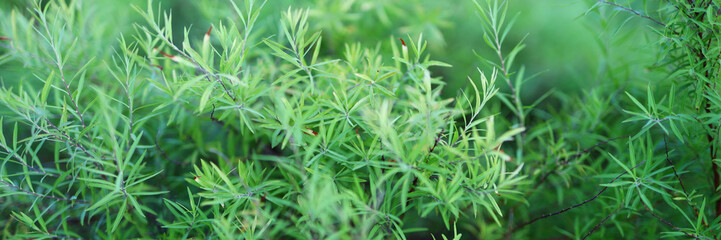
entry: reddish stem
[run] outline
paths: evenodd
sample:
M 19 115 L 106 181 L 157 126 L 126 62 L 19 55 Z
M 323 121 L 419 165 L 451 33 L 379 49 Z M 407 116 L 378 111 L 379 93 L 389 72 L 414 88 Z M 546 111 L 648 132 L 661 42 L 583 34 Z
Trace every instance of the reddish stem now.
M 169 58 L 173 58 L 176 56 L 168 54 L 157 48 L 154 49 L 156 50 L 162 55 Z
M 303 132 L 308 135 L 309 135 L 313 134 L 311 135 L 316 136 L 318 135 L 318 133 L 309 128 L 305 128 L 310 131 L 311 134 L 310 134 L 306 132 Z

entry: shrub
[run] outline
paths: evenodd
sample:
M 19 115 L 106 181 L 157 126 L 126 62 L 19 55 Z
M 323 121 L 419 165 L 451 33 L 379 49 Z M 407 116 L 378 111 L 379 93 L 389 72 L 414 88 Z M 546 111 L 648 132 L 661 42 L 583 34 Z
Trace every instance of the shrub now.
M 712 1 L 670 1 L 656 4 L 596 1 L 582 17 L 607 34 L 598 38 L 601 82 L 589 82 L 580 94 L 548 91 L 530 100 L 522 88 L 542 73 L 528 74 L 518 63 L 526 38 L 508 37 L 517 19 L 509 16 L 508 1 L 471 1 L 480 33 L 477 71 L 464 80 L 455 79 L 458 73 L 444 74 L 452 65 L 431 59 L 423 34 L 383 37 L 386 41 L 350 42 L 366 33 L 350 31 L 347 22 L 364 26 L 363 18 L 389 25 L 394 3 L 365 1 L 341 3 L 318 1 L 310 8 L 290 7 L 277 18 L 262 9 L 281 6 L 275 2 L 229 0 L 223 3 L 199 1 L 192 6 L 215 22 L 193 27 L 175 24 L 174 14 L 158 2 L 52 1 L 32 1 L 28 10 L 0 11 L 1 56 L 0 123 L 0 175 L 3 235 L 12 238 L 121 238 L 184 239 L 189 238 L 336 239 L 460 237 L 534 239 L 562 236 L 569 238 L 648 238 L 671 237 L 716 238 L 721 207 L 718 197 L 719 95 L 719 3 Z M 438 43 L 446 43 L 440 30 L 445 21 L 420 14 L 419 28 Z M 454 93 L 443 88 L 451 81 L 466 86 Z M 634 58 L 626 56 L 640 51 L 656 51 L 657 55 Z M 114 24 L 108 19 L 121 13 L 132 16 Z M 644 25 L 651 31 L 637 31 Z M 361 9 L 359 16 L 350 9 Z

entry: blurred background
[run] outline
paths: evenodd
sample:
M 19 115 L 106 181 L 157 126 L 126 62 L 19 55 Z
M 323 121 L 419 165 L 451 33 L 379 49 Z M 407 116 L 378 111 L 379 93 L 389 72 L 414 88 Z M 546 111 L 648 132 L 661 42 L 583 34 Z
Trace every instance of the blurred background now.
M 623 70 L 634 69 L 631 65 L 654 62 L 656 50 L 645 49 L 652 32 L 647 21 L 629 14 L 617 14 L 612 6 L 600 4 L 592 0 L 538 0 L 532 1 L 514 0 L 509 2 L 508 19 L 517 19 L 504 44 L 507 52 L 522 39 L 526 47 L 518 56 L 515 72 L 522 66 L 526 68 L 526 75 L 541 74 L 525 83 L 522 94 L 526 103 L 553 89 L 571 95 L 600 84 L 624 85 L 623 79 L 635 79 L 648 77 Z M 434 0 L 350 0 L 344 1 L 322 0 L 273 0 L 266 2 L 261 14 L 259 26 L 255 32 L 256 44 L 264 37 L 277 35 L 281 13 L 290 7 L 310 9 L 311 15 L 310 23 L 313 30 L 323 32 L 323 50 L 327 58 L 342 58 L 345 44 L 358 42 L 367 47 L 381 46 L 382 52 L 386 52 L 398 37 L 417 39 L 421 33 L 427 42 L 431 58 L 451 64 L 453 68 L 434 69 L 434 74 L 442 76 L 448 85 L 443 92 L 446 97 L 456 96 L 458 89 L 465 85 L 468 75 L 477 74 L 476 67 L 487 70 L 476 54 L 497 61 L 496 56 L 483 41 L 482 26 L 473 0 L 438 1 Z M 182 39 L 183 28 L 187 27 L 199 40 L 211 25 L 235 16 L 226 0 L 197 1 L 191 0 L 160 0 L 153 3 L 165 10 L 172 10 L 176 39 Z M 121 32 L 128 36 L 134 33 L 132 22 L 144 23 L 130 5 L 134 5 L 144 9 L 147 5 L 147 0 L 124 0 L 92 5 L 104 7 L 89 12 L 101 16 L 108 16 L 105 21 L 88 24 L 88 26 L 113 25 L 112 32 L 104 32 L 106 39 L 116 39 Z M 26 9 L 30 7 L 27 0 L 2 0 L 0 4 L 1 9 Z

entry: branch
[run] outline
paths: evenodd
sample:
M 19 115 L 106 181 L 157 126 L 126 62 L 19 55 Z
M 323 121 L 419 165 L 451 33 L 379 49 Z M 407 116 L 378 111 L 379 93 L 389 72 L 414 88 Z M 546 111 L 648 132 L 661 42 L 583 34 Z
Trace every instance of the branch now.
M 643 205 L 649 213 L 656 218 L 661 222 L 669 226 L 675 230 L 681 232 L 690 237 L 694 238 L 698 238 L 699 237 L 695 235 L 684 231 L 667 221 L 663 219 L 657 215 L 646 206 L 645 203 L 642 202 Z
M 56 196 L 44 195 L 33 192 L 25 190 L 18 186 L 0 179 L 0 182 L 5 184 L 7 186 L 18 190 L 30 195 L 41 198 L 45 198 L 52 199 L 60 201 L 66 201 L 84 203 L 89 203 L 89 202 L 81 200 L 72 199 L 55 197 Z
M 76 147 L 77 148 L 84 152 L 89 158 L 94 159 L 93 155 L 89 153 L 87 149 L 78 143 L 78 142 L 71 138 L 51 122 L 48 118 L 43 118 L 45 119 L 47 124 L 57 131 L 64 137 L 67 139 L 64 139 L 60 137 L 59 137 L 42 128 L 40 129 L 44 132 L 56 138 L 61 141 Z
M 68 84 L 64 75 L 64 71 L 63 70 L 64 66 L 64 62 L 58 48 L 58 43 L 54 40 L 53 35 L 50 31 L 47 20 L 45 18 L 44 13 L 40 13 L 41 16 L 39 16 L 45 29 L 47 35 L 47 39 L 50 46 L 54 53 L 55 57 L 54 63 L 58 70 L 62 81 L 64 85 L 66 94 L 73 105 L 75 111 L 79 118 L 84 130 L 86 129 L 86 125 L 82 114 L 76 100 L 73 97 Z M 91 143 L 92 141 L 89 132 L 86 132 L 86 136 Z
M 669 154 L 667 144 L 667 139 L 665 135 L 664 136 L 664 145 L 666 160 L 669 165 L 672 169 L 674 173 L 674 174 L 678 181 L 684 193 L 687 197 L 688 199 L 688 194 L 683 183 L 683 182 L 678 174 L 676 169 L 672 162 L 669 158 Z
M 626 136 L 614 137 L 600 142 L 576 154 L 565 160 L 560 162 L 561 164 L 565 165 L 569 163 L 570 161 L 580 157 L 584 154 L 585 154 L 599 146 L 603 145 L 607 143 L 618 139 L 627 138 L 631 137 L 631 135 L 624 135 Z
M 627 136 L 623 136 L 611 138 L 604 141 L 602 141 L 570 157 L 563 161 L 559 162 L 560 164 L 556 165 L 556 167 L 552 170 L 544 174 L 531 192 L 532 193 L 543 183 L 545 182 L 550 175 L 563 165 L 567 165 L 570 161 L 578 158 L 596 148 L 609 142 L 620 139 L 630 137 L 630 135 L 625 135 Z
M 614 215 L 621 209 L 622 205 L 619 205 L 615 210 L 600 222 L 591 229 L 583 238 L 584 240 L 586 239 L 596 230 L 612 216 Z
M 527 226 L 539 220 L 547 218 L 563 213 L 572 209 L 578 207 L 582 206 L 594 200 L 600 196 L 604 192 L 608 189 L 608 186 L 604 186 L 598 193 L 592 197 L 582 202 L 566 208 L 549 214 L 544 214 L 529 221 L 520 225 L 511 231 L 506 234 L 511 234 L 512 232 Z M 609 184 L 613 183 L 627 173 L 625 170 L 624 172 L 620 174 L 615 178 L 608 183 Z M 629 170 L 635 169 L 647 161 L 645 160 L 639 163 Z
M 174 45 L 174 43 L 167 39 L 160 29 L 156 26 L 153 26 L 157 32 L 156 35 L 174 50 L 190 61 L 196 68 L 197 70 L 201 71 L 208 81 L 213 81 L 207 76 L 211 76 L 217 80 L 220 83 L 226 94 L 229 97 L 235 102 L 237 102 L 236 97 L 232 95 L 230 91 L 226 86 L 222 80 L 216 75 L 211 73 L 207 70 L 202 67 L 198 62 L 183 51 Z M 164 54 L 167 57 L 172 57 L 172 55 Z
M 626 7 L 620 5 L 615 3 L 602 0 L 596 0 L 600 3 L 602 3 L 610 5 L 615 6 L 629 12 L 638 16 L 649 20 L 664 27 L 667 25 L 655 19 L 650 17 L 630 8 Z
M 443 130 L 441 130 L 437 136 L 434 141 L 434 144 L 429 150 L 428 156 L 430 156 L 430 155 L 438 145 L 441 139 L 443 132 Z
M 48 119 L 49 118 L 43 117 L 46 121 L 46 123 L 61 134 L 61 136 L 65 137 L 66 139 L 63 138 L 49 132 L 47 129 L 41 128 L 36 124 L 33 122 L 36 126 L 44 132 L 57 139 L 67 144 L 74 146 L 79 149 L 83 152 L 91 159 L 95 159 L 91 153 L 84 147 L 81 145 L 76 141 L 63 132 Z M 104 167 L 94 160 L 93 163 L 98 169 L 103 170 L 104 170 Z M 102 174 L 101 175 L 102 178 L 107 181 L 108 180 L 106 175 Z M 102 158 L 99 155 L 98 158 Z
M 221 126 L 221 127 L 225 127 L 226 123 L 226 122 L 221 120 L 216 117 L 214 117 L 215 107 L 214 103 L 211 111 L 210 116 L 209 118 L 214 122 Z M 238 130 L 229 125 L 228 128 L 229 129 L 236 134 L 240 134 Z
M 676 169 L 669 157 L 668 149 L 667 144 L 667 139 L 665 135 L 664 136 L 664 146 L 666 158 L 667 163 L 669 164 L 673 171 L 675 176 L 676 177 L 689 204 L 693 209 L 697 217 L 700 217 L 700 213 L 696 206 L 690 203 L 690 201 L 688 193 L 685 188 L 683 182 L 678 174 Z M 704 225 L 708 228 L 709 226 L 705 218 L 703 218 L 702 221 Z M 714 234 L 714 238 L 716 238 L 715 232 Z M 713 233 L 713 230 L 709 232 Z
M 0 144 L 0 145 L 4 150 L 10 154 L 22 165 L 37 173 L 44 174 L 42 175 L 47 175 L 58 178 L 60 177 L 60 175 L 46 172 L 44 169 L 38 169 L 27 164 L 24 159 L 20 158 L 15 151 L 11 151 L 8 147 L 2 144 Z
M 62 66 L 58 62 L 58 67 L 60 72 L 60 76 L 63 83 L 65 87 L 67 95 L 68 95 L 69 99 L 74 106 L 76 114 L 77 114 L 79 118 L 84 130 L 86 129 L 86 125 L 82 113 L 81 113 L 76 101 L 75 101 L 70 92 L 69 86 L 66 81 L 64 75 Z M 88 139 L 88 141 L 92 142 L 89 132 L 86 132 L 86 136 Z

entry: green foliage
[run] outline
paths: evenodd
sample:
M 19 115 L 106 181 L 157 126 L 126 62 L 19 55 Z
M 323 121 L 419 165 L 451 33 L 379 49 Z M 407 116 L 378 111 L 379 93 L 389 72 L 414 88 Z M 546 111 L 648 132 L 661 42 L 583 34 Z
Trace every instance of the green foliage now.
M 406 1 L 304 1 L 291 4 L 281 1 L 52 1 L 4 2 L 0 11 L 0 158 L 0 224 L 4 238 L 285 239 L 376 239 L 389 238 L 478 239 L 633 238 L 689 237 L 714 240 L 721 230 L 718 157 L 721 96 L 718 89 L 721 60 L 719 3 L 712 1 L 621 2 L 591 1 L 585 12 L 574 13 L 596 36 L 587 50 L 597 66 L 586 66 L 587 72 L 566 71 L 562 77 L 583 87 L 573 91 L 533 88 L 548 78 L 524 51 L 539 44 L 532 34 L 516 33 L 526 15 L 516 14 L 515 3 L 499 0 L 474 0 L 458 4 L 459 17 L 434 8 L 438 3 Z M 449 28 L 474 16 L 467 36 L 457 41 Z M 182 14 L 190 7 L 201 17 Z

